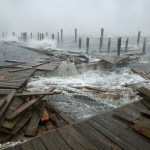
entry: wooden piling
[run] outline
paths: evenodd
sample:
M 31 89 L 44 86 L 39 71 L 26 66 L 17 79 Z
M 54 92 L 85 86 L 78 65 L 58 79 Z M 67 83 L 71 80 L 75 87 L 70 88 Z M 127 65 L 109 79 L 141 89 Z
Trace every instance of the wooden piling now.
M 40 33 L 40 42 L 42 39 L 42 33 Z
M 54 40 L 54 34 L 52 34 L 52 40 Z
M 89 38 L 87 38 L 86 41 L 86 54 L 89 54 Z
M 127 38 L 125 44 L 125 52 L 129 51 L 128 50 L 128 46 L 129 38 Z
M 63 29 L 61 29 L 61 42 L 63 42 Z
M 146 38 L 144 38 L 143 43 L 143 54 L 145 54 L 146 50 Z
M 141 31 L 138 31 L 137 44 L 138 46 L 140 42 Z
M 48 36 L 48 32 L 46 32 L 46 36 Z
M 79 38 L 79 49 L 81 49 L 82 43 L 82 38 Z
M 59 31 L 57 34 L 58 46 L 59 44 L 59 40 L 60 42 L 59 37 Z
M 31 40 L 32 38 L 32 31 L 31 33 Z
M 23 34 L 23 39 L 25 43 L 27 40 L 27 33 L 25 31 Z
M 75 29 L 75 43 L 77 43 L 77 29 Z
M 15 38 L 15 32 L 14 32 L 12 34 Z
M 121 46 L 121 37 L 118 38 L 117 47 L 117 56 L 120 56 Z
M 108 41 L 108 53 L 110 53 L 111 40 L 111 38 L 109 38 Z
M 40 40 L 40 33 L 38 31 L 38 40 Z
M 104 32 L 104 28 L 101 28 L 101 43 L 103 47 L 103 40 Z
M 6 33 L 2 32 L 2 38 L 5 38 L 5 34 Z
M 102 48 L 102 38 L 100 36 L 100 40 L 99 49 L 99 54 L 101 52 Z
M 44 38 L 44 33 L 42 33 L 42 41 Z

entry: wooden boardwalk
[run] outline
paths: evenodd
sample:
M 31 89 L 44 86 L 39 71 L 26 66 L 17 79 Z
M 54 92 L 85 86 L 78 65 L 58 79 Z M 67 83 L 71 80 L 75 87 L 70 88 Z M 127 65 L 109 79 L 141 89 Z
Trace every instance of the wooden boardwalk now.
M 18 89 L 22 87 L 23 85 L 27 80 L 33 73 L 36 70 L 34 69 L 30 69 L 24 70 L 17 72 L 10 72 L 12 73 L 8 72 L 13 68 L 3 68 L 1 69 L 0 70 L 0 88 L 1 88 L 5 89 L 3 88 L 11 89 L 9 88 L 14 89 Z
M 150 119 L 142 114 L 141 111 L 148 111 L 147 105 L 150 105 L 146 100 L 140 100 L 142 101 L 135 102 L 113 110 L 96 116 L 84 121 L 67 126 L 53 131 L 32 139 L 24 143 L 6 149 L 11 150 L 59 150 L 57 149 L 64 150 L 72 150 L 70 149 L 79 150 L 97 150 L 116 149 L 137 150 L 135 149 L 144 150 L 150 150 L 150 134 L 145 130 L 150 128 Z M 142 122 L 145 126 L 142 126 Z

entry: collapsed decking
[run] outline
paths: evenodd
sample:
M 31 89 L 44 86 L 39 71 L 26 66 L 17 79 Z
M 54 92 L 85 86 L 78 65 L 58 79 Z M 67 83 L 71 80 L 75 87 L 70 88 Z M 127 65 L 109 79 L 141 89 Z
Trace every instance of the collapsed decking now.
M 55 127 L 51 126 L 53 122 L 48 122 L 47 126 L 52 130 L 69 124 L 73 124 L 73 125 L 53 131 L 42 136 L 33 139 L 20 145 L 13 148 L 7 148 L 10 149 L 78 149 L 89 149 L 89 147 L 93 149 L 105 149 L 109 148 L 114 149 L 135 149 L 137 148 L 142 149 L 146 149 L 150 146 L 149 142 L 148 137 L 143 137 L 137 134 L 134 130 L 130 131 L 129 129 L 131 126 L 121 121 L 118 121 L 114 116 L 123 120 L 128 120 L 126 121 L 137 124 L 130 119 L 131 115 L 135 121 L 137 116 L 141 117 L 139 109 L 144 108 L 140 101 L 139 103 L 138 101 L 139 106 L 137 109 L 135 106 L 137 102 L 133 104 L 127 105 L 129 107 L 128 111 L 124 112 L 124 108 L 126 108 L 126 106 L 102 115 L 99 115 L 86 121 L 80 123 L 74 124 L 74 121 L 64 113 L 59 111 L 53 107 L 49 109 L 53 109 L 48 115 L 48 116 L 55 112 L 55 116 L 59 116 L 64 121 L 62 126 L 60 124 L 58 118 L 53 116 L 51 120 L 53 120 Z M 2 86 L 1 88 L 6 88 L 0 90 L 2 95 L 7 95 L 7 99 L 3 98 L 0 105 L 1 107 L 6 106 L 11 108 L 6 111 L 6 117 L 4 117 L 1 126 L 1 141 L 3 142 L 13 137 L 22 129 L 25 130 L 23 127 L 29 121 L 28 127 L 26 130 L 25 134 L 29 136 L 35 136 L 35 130 L 37 130 L 37 126 L 41 118 L 37 115 L 40 111 L 44 112 L 44 108 L 48 106 L 43 103 L 43 109 L 39 110 L 34 108 L 39 107 L 33 104 L 40 100 L 42 95 L 47 95 L 51 93 L 44 94 L 42 93 L 16 93 L 16 89 L 23 90 L 26 82 L 30 76 L 38 71 L 52 72 L 52 71 L 56 70 L 63 60 L 73 61 L 75 57 L 76 62 L 80 64 L 83 60 L 77 58 L 84 58 L 78 54 L 64 54 L 56 51 L 51 55 L 50 53 L 51 58 L 47 60 L 42 61 L 30 62 L 18 62 L 12 61 L 8 66 L 6 65 L 1 66 L 3 75 L 0 75 L 0 81 Z M 27 110 L 28 107 L 24 107 L 27 106 L 32 106 L 34 110 L 34 114 L 32 111 L 26 111 L 26 114 L 22 118 L 22 122 L 18 124 L 20 118 L 17 112 Z M 121 57 L 123 56 L 117 56 L 111 61 L 108 62 L 112 64 L 116 64 L 123 60 L 128 60 L 129 56 Z M 97 66 L 106 61 L 109 60 L 109 56 L 105 59 L 102 58 L 103 62 L 85 64 L 90 68 L 94 68 L 93 70 L 97 69 Z M 45 130 L 38 130 L 39 135 Z M 82 64 L 75 67 L 82 68 Z M 10 103 L 6 103 L 6 99 L 10 101 Z M 140 141 L 138 145 L 136 146 L 137 141 Z M 57 55 L 57 59 L 52 57 Z M 26 99 L 22 98 L 22 96 L 26 96 Z M 86 57 L 83 61 L 87 61 Z M 127 138 L 124 142 L 123 138 Z M 120 112 L 123 108 L 123 112 L 124 113 Z M 123 117 L 121 119 L 120 113 Z M 12 124 L 11 120 L 14 119 Z M 9 92 L 9 86 L 11 89 Z M 54 92 L 53 94 L 58 94 Z M 118 130 L 118 133 L 115 131 Z M 30 127 L 34 126 L 34 128 Z M 136 142 L 132 142 L 135 140 Z M 118 128 L 114 127 L 117 126 Z
M 82 122 L 73 124 L 45 134 L 41 136 L 32 139 L 28 141 L 15 146 L 7 148 L 9 150 L 23 150 L 28 149 L 33 150 L 60 149 L 64 149 L 68 150 L 73 149 L 84 149 L 82 150 L 93 149 L 97 150 L 100 149 L 131 149 L 135 149 L 148 150 L 150 146 L 150 141 L 149 143 L 150 135 L 150 128 L 149 130 L 150 122 L 149 118 L 150 114 L 150 104 L 149 100 L 144 99 L 137 102 L 132 103 L 108 112 L 98 115 L 87 120 Z

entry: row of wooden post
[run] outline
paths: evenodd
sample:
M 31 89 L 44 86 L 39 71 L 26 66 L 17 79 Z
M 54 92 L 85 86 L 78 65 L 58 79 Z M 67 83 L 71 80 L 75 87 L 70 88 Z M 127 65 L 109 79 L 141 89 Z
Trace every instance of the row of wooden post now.
M 100 52 L 102 51 L 104 36 L 104 28 L 101 28 L 101 34 L 100 38 L 99 51 Z M 60 30 L 60 36 L 58 31 L 57 36 L 58 46 L 60 43 L 60 37 L 61 39 L 61 43 L 63 43 L 63 29 Z M 120 55 L 121 47 L 121 37 L 119 37 L 117 43 L 117 53 L 118 57 Z M 86 53 L 89 54 L 89 43 L 90 39 L 88 38 L 86 38 Z M 21 33 L 21 38 L 25 41 L 27 41 L 27 33 L 25 32 L 23 33 Z M 38 40 L 43 40 L 44 38 L 44 33 L 39 33 L 38 31 Z M 138 32 L 137 40 L 137 44 L 138 46 L 140 42 L 141 32 L 141 31 Z M 109 38 L 108 41 L 108 49 L 107 47 L 108 53 L 110 52 L 111 42 L 111 38 Z M 127 53 L 128 48 L 129 38 L 127 38 L 125 44 L 125 50 Z M 146 45 L 146 38 L 144 38 L 143 45 L 143 53 L 145 53 Z M 77 33 L 77 29 L 75 29 L 75 43 L 77 43 L 78 36 Z M 79 49 L 81 49 L 82 45 L 82 39 L 80 36 L 79 41 Z M 2 32 L 2 36 L 3 38 L 7 36 L 7 33 Z M 54 34 L 52 34 L 52 40 L 56 39 L 55 38 Z M 16 36 L 14 31 L 12 34 L 15 37 Z M 31 34 L 31 40 L 33 37 L 32 32 Z M 48 34 L 46 31 L 46 36 L 48 36 Z

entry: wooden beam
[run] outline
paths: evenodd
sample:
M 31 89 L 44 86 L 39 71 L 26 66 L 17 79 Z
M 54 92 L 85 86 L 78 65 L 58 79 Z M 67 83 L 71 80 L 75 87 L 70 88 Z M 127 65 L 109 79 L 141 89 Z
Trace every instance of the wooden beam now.
M 6 111 L 9 106 L 11 103 L 16 92 L 17 91 L 13 89 L 8 95 L 6 98 L 6 103 L 2 109 L 1 108 L 0 115 L 0 120 L 1 118 Z

